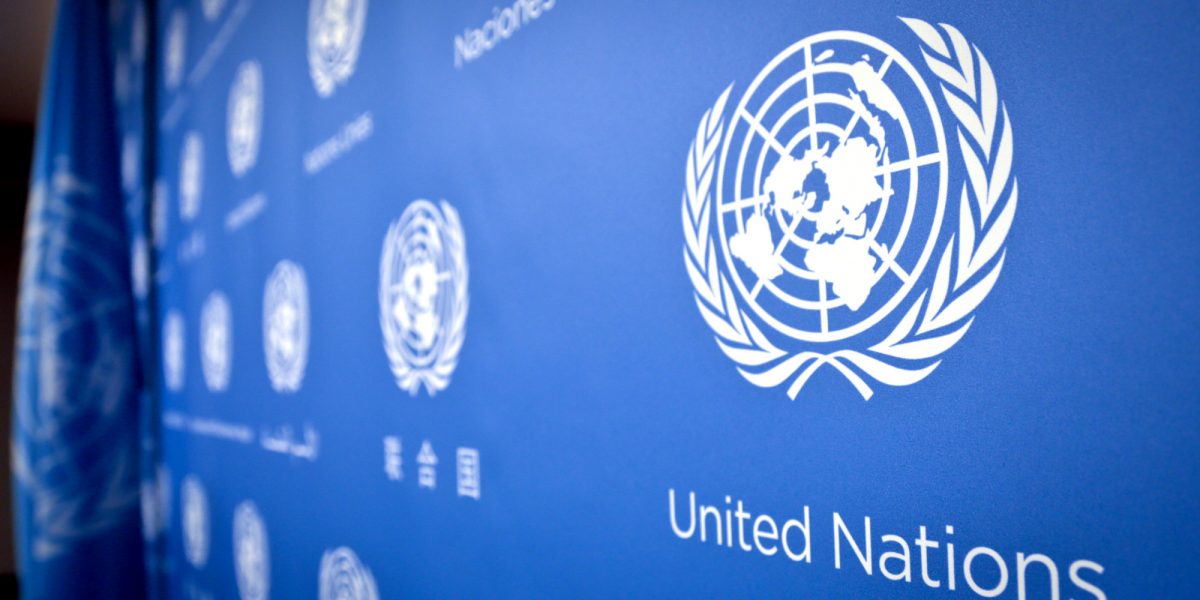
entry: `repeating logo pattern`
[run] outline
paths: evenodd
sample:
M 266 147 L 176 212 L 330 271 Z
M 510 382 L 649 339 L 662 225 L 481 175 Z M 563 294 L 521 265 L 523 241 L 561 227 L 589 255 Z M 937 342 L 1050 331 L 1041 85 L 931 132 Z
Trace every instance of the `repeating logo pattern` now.
M 186 134 L 181 154 L 179 186 L 180 217 L 184 222 L 194 220 L 200 210 L 203 180 L 204 160 L 204 149 L 203 140 L 198 132 L 193 131 Z
M 325 552 L 321 561 L 319 579 L 319 600 L 378 600 L 379 596 L 374 578 L 370 570 L 361 563 L 357 555 L 348 547 L 339 548 Z
M 305 371 L 309 341 L 309 309 L 307 284 L 303 268 L 285 259 L 278 264 L 267 279 L 264 292 L 263 322 L 266 363 L 272 387 L 279 392 L 294 392 L 300 388 Z
M 734 108 L 727 110 L 731 85 L 704 116 L 689 154 L 683 203 L 685 260 L 698 308 L 722 349 L 748 381 L 763 388 L 788 384 L 787 393 L 793 400 L 819 367 L 830 364 L 867 399 L 873 394 L 871 381 L 893 386 L 911 385 L 938 367 L 941 354 L 958 342 L 972 323 L 974 311 L 995 283 L 1003 263 L 1005 242 L 1016 209 L 1017 186 L 1012 174 L 1012 135 L 1007 112 L 997 95 L 994 76 L 982 53 L 953 28 L 904 19 L 920 40 L 925 63 L 940 85 L 940 103 L 916 67 L 890 44 L 857 32 L 830 32 L 803 39 L 776 56 L 749 85 Z M 959 160 L 953 163 L 941 119 L 944 109 L 956 120 Z M 957 219 L 946 219 L 951 173 L 962 179 Z M 931 280 L 923 273 L 932 260 L 936 267 Z M 954 226 L 945 243 L 942 228 L 946 223 Z
M 208 296 L 203 306 L 201 316 L 201 348 L 202 370 L 206 385 L 211 392 L 223 391 L 228 387 L 232 362 L 232 352 L 231 309 L 227 298 L 223 293 L 215 291 Z
M 367 0 L 310 0 L 308 39 L 308 58 L 311 76 L 316 90 L 320 96 L 327 97 L 333 94 L 337 85 L 343 84 L 353 73 L 357 62 L 364 30 Z
M 380 321 L 387 355 L 398 386 L 415 396 L 422 385 L 430 395 L 446 388 L 457 363 L 464 337 L 468 303 L 468 275 L 464 235 L 457 211 L 445 200 L 438 205 L 426 200 L 417 200 L 389 227 L 383 247 L 380 270 Z
M 239 66 L 228 98 L 227 148 L 230 166 L 234 175 L 239 177 L 245 174 L 256 162 L 260 144 L 263 113 L 263 81 L 261 69 L 256 61 L 246 61 Z
M 242 600 L 264 600 L 269 597 L 270 573 L 270 564 L 269 543 L 265 526 L 256 505 L 250 500 L 241 502 L 236 508 L 233 523 L 233 546 L 237 586 Z
M 210 545 L 210 523 L 208 499 L 204 487 L 194 475 L 188 475 L 182 480 L 180 496 L 183 544 L 187 560 L 194 568 L 201 568 L 206 564 Z
M 186 51 L 187 22 L 185 10 L 177 7 L 171 14 L 165 39 L 164 63 L 164 84 L 169 91 L 178 88 L 183 79 Z
M 185 377 L 185 333 L 183 316 L 176 310 L 172 309 L 168 311 L 164 319 L 162 336 L 163 342 L 163 373 L 166 386 L 169 390 L 177 392 L 182 389 Z

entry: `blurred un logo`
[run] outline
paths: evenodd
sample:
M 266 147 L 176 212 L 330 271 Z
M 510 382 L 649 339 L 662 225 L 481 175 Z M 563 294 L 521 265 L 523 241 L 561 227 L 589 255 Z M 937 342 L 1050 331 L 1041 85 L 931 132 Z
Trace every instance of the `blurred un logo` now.
M 185 62 L 187 26 L 186 14 L 183 8 L 176 8 L 172 13 L 166 34 L 164 58 L 164 82 L 167 89 L 172 90 L 178 88 L 183 78 Z
M 319 600 L 378 600 L 379 596 L 374 578 L 370 570 L 362 564 L 356 554 L 348 547 L 341 547 L 325 552 L 321 560 L 319 578 Z
M 221 13 L 225 5 L 225 0 L 202 0 L 201 4 L 203 14 L 206 20 L 210 22 L 214 21 Z
M 12 464 L 14 479 L 31 509 L 32 520 L 25 524 L 35 560 L 52 559 L 71 549 L 73 544 L 125 523 L 138 507 L 137 424 L 128 411 L 136 394 L 133 325 L 129 285 L 118 266 L 127 254 L 120 225 L 102 213 L 95 212 L 97 188 L 73 175 L 63 158 L 50 181 L 36 181 L 32 187 L 22 261 L 14 381 L 16 385 Z
M 200 208 L 204 166 L 203 161 L 203 151 L 204 147 L 202 138 L 198 132 L 192 131 L 186 135 L 181 155 L 179 183 L 180 218 L 185 222 L 193 220 L 197 215 Z
M 269 543 L 264 523 L 255 504 L 248 500 L 236 506 L 233 523 L 233 546 L 237 586 L 242 600 L 264 600 L 269 597 L 270 571 Z
M 141 154 L 140 147 L 137 137 L 132 134 L 127 134 L 123 140 L 120 161 L 120 165 L 122 185 L 126 192 L 132 192 L 136 190 L 139 183 Z
M 228 98 L 227 148 L 231 170 L 235 176 L 241 177 L 255 164 L 259 148 L 262 122 L 263 84 L 261 69 L 256 61 L 246 61 L 239 66 Z
M 228 387 L 232 357 L 231 309 L 226 297 L 222 292 L 211 292 L 203 306 L 201 316 L 201 355 L 202 369 L 206 385 L 210 391 L 223 391 Z
M 265 285 L 263 314 L 264 348 L 268 372 L 273 389 L 282 392 L 295 392 L 301 387 L 307 359 L 309 340 L 309 310 L 307 285 L 303 269 L 294 263 L 285 260 L 280 262 L 271 273 Z
M 388 229 L 382 253 L 379 284 L 380 320 L 387 355 L 398 386 L 414 396 L 422 385 L 430 395 L 446 388 L 456 365 L 465 334 L 465 324 L 468 306 L 468 277 L 464 235 L 457 211 L 445 200 L 438 206 L 426 200 L 416 200 Z
M 185 344 L 184 321 L 179 311 L 173 309 L 168 311 L 164 319 L 163 330 L 163 370 L 165 385 L 171 391 L 180 391 L 183 387 L 185 372 Z
M 194 475 L 188 475 L 182 480 L 180 496 L 183 544 L 187 560 L 194 568 L 202 568 L 206 563 L 210 545 L 210 527 L 208 499 L 204 487 Z
M 686 263 L 700 311 L 722 349 L 748 381 L 763 388 L 788 384 L 787 393 L 793 400 L 821 365 L 831 365 L 867 399 L 872 395 L 872 382 L 899 387 L 919 382 L 939 365 L 941 355 L 965 335 L 977 306 L 993 287 L 1004 261 L 1004 244 L 1016 205 L 1016 180 L 1011 176 L 1012 138 L 1006 110 L 996 94 L 994 77 L 983 55 L 953 28 L 904 19 L 922 43 L 919 50 L 937 87 L 931 91 L 919 69 L 887 42 L 862 33 L 842 31 L 813 35 L 792 45 L 770 61 L 727 110 L 732 84 L 703 117 L 689 156 L 683 205 Z M 956 125 L 957 148 L 948 147 L 942 119 L 947 111 Z M 959 201 L 947 203 L 951 187 Z
M 308 44 L 308 58 L 311 76 L 316 90 L 320 96 L 327 97 L 333 94 L 337 85 L 343 84 L 353 74 L 358 57 L 364 30 L 367 0 L 311 0 L 309 11 Z

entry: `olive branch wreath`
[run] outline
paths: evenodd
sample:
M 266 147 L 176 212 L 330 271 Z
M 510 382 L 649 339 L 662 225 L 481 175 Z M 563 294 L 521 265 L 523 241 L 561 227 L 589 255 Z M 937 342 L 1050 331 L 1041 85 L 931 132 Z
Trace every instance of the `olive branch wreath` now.
M 399 350 L 391 344 L 384 345 L 395 378 L 399 387 L 415 395 L 420 385 L 424 385 L 429 394 L 433 395 L 447 387 L 451 376 L 457 365 L 459 352 L 465 337 L 465 326 L 469 303 L 468 292 L 468 270 L 465 247 L 465 238 L 460 218 L 455 208 L 446 201 L 441 201 L 440 206 L 445 225 L 441 230 L 447 253 L 453 262 L 455 271 L 452 280 L 454 287 L 454 301 L 447 326 L 443 332 L 443 340 L 434 363 L 428 367 L 412 366 Z M 381 272 L 381 281 L 386 280 L 386 275 Z M 393 232 L 389 230 L 388 239 L 393 238 Z M 399 225 L 393 224 L 392 229 Z
M 922 292 L 888 335 L 865 350 L 843 349 L 825 353 L 808 350 L 794 354 L 775 345 L 743 309 L 725 275 L 721 272 L 711 234 L 712 192 L 716 155 L 725 126 L 724 114 L 732 83 L 702 118 L 688 157 L 681 215 L 685 233 L 684 256 L 699 311 L 715 335 L 718 346 L 736 364 L 741 375 L 758 387 L 774 387 L 793 379 L 786 393 L 793 401 L 806 382 L 824 364 L 839 370 L 866 400 L 874 394 L 871 386 L 851 365 L 876 382 L 892 386 L 912 385 L 926 377 L 940 364 L 939 356 L 957 343 L 973 323 L 974 312 L 997 282 L 1005 257 L 1005 243 L 1015 215 L 1019 187 L 1012 171 L 1012 129 L 1006 107 L 999 101 L 994 75 L 982 52 L 953 27 L 942 23 L 941 30 L 923 20 L 900 18 L 922 41 L 921 51 L 929 69 L 939 78 L 944 99 L 958 122 L 957 133 L 966 179 L 961 189 L 958 226 L 941 255 L 931 287 Z

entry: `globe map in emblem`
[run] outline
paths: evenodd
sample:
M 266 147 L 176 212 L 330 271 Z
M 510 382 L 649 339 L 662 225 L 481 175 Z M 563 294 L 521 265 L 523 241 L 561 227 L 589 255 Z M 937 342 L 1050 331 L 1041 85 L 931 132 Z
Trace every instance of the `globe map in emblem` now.
M 361 45 L 368 0 L 311 0 L 309 9 L 308 56 L 310 71 L 316 91 L 323 97 L 330 96 L 338 85 L 343 83 L 353 74 Z
M 226 389 L 229 382 L 232 354 L 231 310 L 227 297 L 221 292 L 211 292 L 203 305 L 201 317 L 201 357 L 202 369 L 206 385 L 210 391 L 222 391 Z
M 201 568 L 206 564 L 210 543 L 210 527 L 208 499 L 203 486 L 195 476 L 189 475 L 182 480 L 180 495 L 183 543 L 187 560 L 194 568 Z
M 375 580 L 370 570 L 361 563 L 358 557 L 349 547 L 339 547 L 339 548 L 325 552 L 321 561 L 319 577 L 319 600 L 378 600 L 379 596 Z
M 309 339 L 309 310 L 307 285 L 303 269 L 291 261 L 284 260 L 279 262 L 268 278 L 265 286 L 263 310 L 264 349 L 269 376 L 273 390 L 284 392 L 293 392 L 299 389 L 303 379 L 307 358 Z
M 269 595 L 270 571 L 269 544 L 266 529 L 256 505 L 248 500 L 242 502 L 236 507 L 233 522 L 233 545 L 236 579 L 239 592 L 242 600 L 265 600 Z
M 227 149 L 231 170 L 235 176 L 242 176 L 255 164 L 259 148 L 262 123 L 263 83 L 261 69 L 256 61 L 246 61 L 239 66 L 228 98 Z
M 383 248 L 380 271 L 380 321 L 391 369 L 399 387 L 415 395 L 422 384 L 431 395 L 445 388 L 457 363 L 457 356 L 463 340 L 467 307 L 467 267 L 462 227 L 456 210 L 447 202 L 436 205 L 426 200 L 416 200 L 389 228 Z
M 746 304 L 777 331 L 799 340 L 824 343 L 852 336 L 876 324 L 902 301 L 928 262 L 942 221 L 947 184 L 945 140 L 938 109 L 925 83 L 910 62 L 885 42 L 856 32 L 831 32 L 803 39 L 774 58 L 748 87 L 730 118 L 718 161 L 714 220 L 730 277 Z

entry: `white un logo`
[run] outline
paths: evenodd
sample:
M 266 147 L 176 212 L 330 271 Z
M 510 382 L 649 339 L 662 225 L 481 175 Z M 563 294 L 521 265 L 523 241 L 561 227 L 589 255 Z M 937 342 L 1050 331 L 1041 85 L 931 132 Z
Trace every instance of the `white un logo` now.
M 172 309 L 167 311 L 163 325 L 162 342 L 164 382 L 168 390 L 175 392 L 182 390 L 185 376 L 185 334 L 183 317 L 178 310 Z
M 255 164 L 259 149 L 262 125 L 263 83 L 261 69 L 256 61 L 245 61 L 239 67 L 229 94 L 227 113 L 227 149 L 230 167 L 234 175 L 239 177 L 245 174 Z
M 845 31 L 820 34 L 798 41 L 771 60 L 728 109 L 731 86 L 704 117 L 690 153 L 684 199 L 686 261 L 700 311 L 717 336 L 720 348 L 753 384 L 769 388 L 787 383 L 792 399 L 820 366 L 831 365 L 868 398 L 872 395 L 870 379 L 889 385 L 908 385 L 922 379 L 937 366 L 939 356 L 964 334 L 974 311 L 1000 273 L 1004 243 L 1016 204 L 1016 183 L 1011 177 L 1011 132 L 990 71 L 978 50 L 953 39 L 958 30 L 905 20 L 921 40 L 929 71 L 941 80 L 940 90 L 931 91 L 917 67 L 889 44 L 866 34 Z M 957 118 L 959 147 L 949 148 L 942 120 L 947 113 Z M 962 203 L 947 204 L 950 185 L 962 190 Z M 932 279 L 926 276 L 929 264 L 938 265 Z M 943 232 L 945 223 L 954 223 L 954 231 Z
M 379 296 L 381 325 L 385 349 L 398 386 L 415 396 L 422 385 L 430 395 L 446 388 L 456 365 L 464 337 L 468 302 L 467 284 L 468 277 L 464 235 L 457 211 L 445 200 L 438 206 L 426 200 L 416 200 L 388 229 L 381 256 Z
M 232 360 L 232 351 L 231 310 L 228 300 L 222 292 L 212 292 L 205 301 L 201 313 L 200 334 L 202 371 L 207 388 L 213 392 L 223 391 L 228 387 Z
M 204 157 L 204 147 L 202 138 L 199 132 L 191 131 L 185 137 L 181 153 L 179 183 L 179 212 L 181 220 L 186 222 L 194 220 L 198 213 L 201 205 L 201 195 L 203 183 Z
M 237 587 L 242 600 L 265 600 L 269 597 L 270 577 L 270 557 L 268 536 L 263 520 L 256 506 L 252 501 L 247 500 L 240 503 L 235 509 L 233 523 L 233 549 Z
M 309 342 L 309 309 L 307 284 L 303 269 L 291 261 L 284 260 L 279 262 L 268 278 L 264 289 L 263 318 L 264 348 L 267 368 L 272 388 L 280 392 L 295 392 L 300 388 L 305 371 Z
M 206 564 L 210 543 L 210 524 L 208 500 L 204 487 L 194 475 L 188 475 L 182 480 L 180 493 L 182 533 L 185 553 L 188 562 L 195 568 L 201 568 Z
M 343 84 L 353 74 L 358 57 L 364 29 L 368 0 L 311 0 L 309 12 L 308 43 L 308 59 L 314 87 L 320 96 L 327 97 L 333 94 L 337 85 Z
M 339 548 L 325 552 L 321 560 L 319 576 L 319 600 L 378 600 L 379 595 L 374 578 L 370 570 L 361 563 L 357 555 L 348 547 Z
M 164 57 L 163 61 L 165 87 L 169 90 L 177 89 L 183 80 L 186 54 L 187 19 L 184 9 L 177 8 L 172 12 L 166 35 Z

